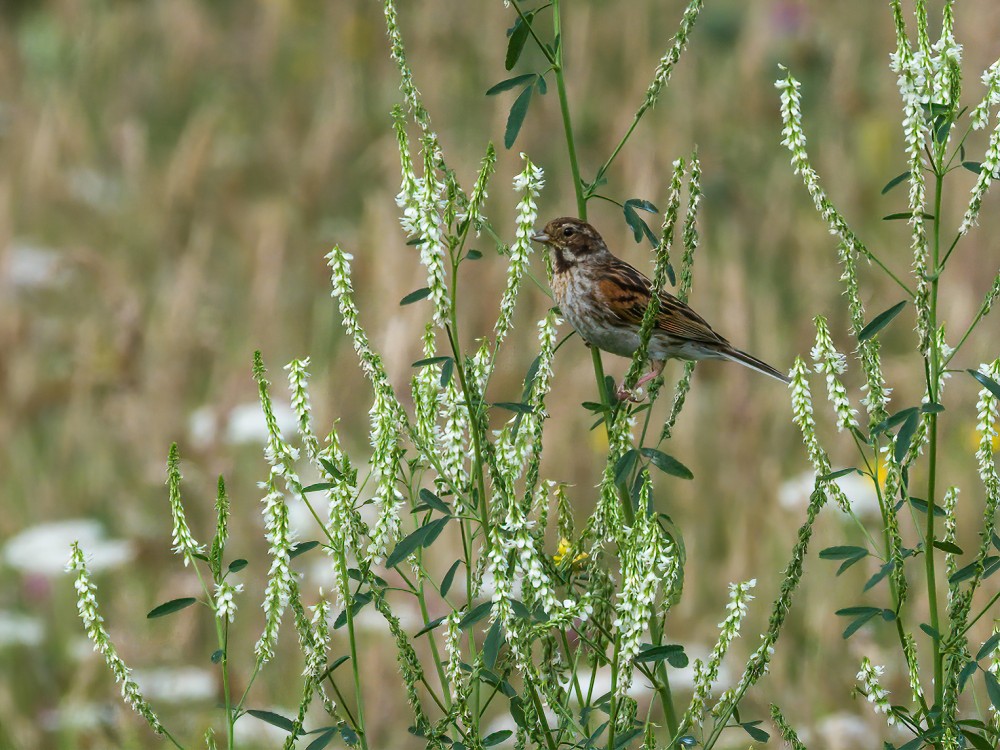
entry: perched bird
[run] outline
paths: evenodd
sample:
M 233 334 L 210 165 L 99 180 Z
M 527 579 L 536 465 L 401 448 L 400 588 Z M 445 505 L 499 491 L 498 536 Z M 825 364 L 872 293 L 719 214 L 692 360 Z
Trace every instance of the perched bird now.
M 552 291 L 562 313 L 587 344 L 620 356 L 631 357 L 639 346 L 641 322 L 653 292 L 652 283 L 644 274 L 611 253 L 602 237 L 590 224 L 570 216 L 551 220 L 541 232 L 531 238 L 552 248 L 554 269 Z M 637 388 L 662 373 L 667 358 L 677 358 L 686 360 L 725 359 L 734 361 L 786 383 L 790 380 L 770 365 L 734 347 L 711 328 L 707 322 L 687 305 L 665 291 L 657 290 L 659 305 L 649 343 L 648 352 L 653 370 L 638 381 Z M 632 397 L 620 387 L 618 394 L 620 398 Z

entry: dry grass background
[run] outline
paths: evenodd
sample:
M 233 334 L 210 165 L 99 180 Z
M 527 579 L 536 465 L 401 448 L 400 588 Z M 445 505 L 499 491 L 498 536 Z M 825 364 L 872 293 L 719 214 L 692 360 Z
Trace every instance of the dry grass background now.
M 0 493 L 0 541 L 47 520 L 86 517 L 102 520 L 110 535 L 135 540 L 135 564 L 99 578 L 110 629 L 130 665 L 207 665 L 211 626 L 186 613 L 166 623 L 143 619 L 152 605 L 190 591 L 192 581 L 170 556 L 164 466 L 168 443 L 181 443 L 188 510 L 201 537 L 209 536 L 215 475 L 226 474 L 235 507 L 233 553 L 259 562 L 245 573 L 244 640 L 247 655 L 261 618 L 253 606 L 262 573 L 257 481 L 266 475 L 258 447 L 192 439 L 190 415 L 205 405 L 221 426 L 232 407 L 254 400 L 250 353 L 260 347 L 276 383 L 291 357 L 312 355 L 314 407 L 320 426 L 338 417 L 358 456 L 365 451 L 367 403 L 353 353 L 340 332 L 322 256 L 335 241 L 353 254 L 362 316 L 396 383 L 405 385 L 419 353 L 420 305 L 400 309 L 396 301 L 422 283 L 414 249 L 406 246 L 396 219 L 397 157 L 387 112 L 399 98 L 379 4 L 370 0 L 139 1 L 31 0 L 0 5 Z M 671 161 L 699 146 L 705 193 L 693 303 L 725 336 L 783 369 L 812 345 L 812 315 L 827 314 L 841 349 L 850 349 L 832 241 L 790 169 L 780 139 L 775 79 L 783 62 L 803 81 L 807 137 L 825 186 L 861 236 L 900 272 L 909 267 L 907 226 L 879 218 L 903 207 L 903 192 L 878 195 L 884 183 L 904 168 L 898 101 L 887 58 L 894 45 L 888 3 L 710 0 L 670 85 L 611 171 L 607 194 L 664 201 Z M 807 468 L 782 387 L 735 366 L 701 365 L 670 451 L 694 470 L 694 482 L 660 482 L 658 502 L 684 530 L 689 556 L 686 596 L 674 620 L 675 641 L 710 646 L 730 581 L 758 577 L 758 599 L 736 654 L 752 650 L 802 515 L 777 503 L 780 485 Z M 72 705 L 113 706 L 114 689 L 99 663 L 81 655 L 70 582 L 8 567 L 0 568 L 0 609 L 41 617 L 45 632 L 37 645 L 0 649 L 0 747 L 147 747 L 149 733 L 132 718 L 80 728 L 61 718 Z M 482 92 L 503 77 L 503 54 L 511 13 L 498 2 L 401 2 L 402 27 L 414 73 L 450 163 L 469 185 L 488 140 L 501 141 L 510 95 L 487 99 Z M 566 4 L 568 77 L 584 175 L 591 176 L 626 128 L 680 15 L 679 3 L 631 0 Z M 861 652 L 879 661 L 881 643 L 864 631 L 844 645 L 833 609 L 855 604 L 866 570 L 834 580 L 832 566 L 813 557 L 772 671 L 743 714 L 761 714 L 767 694 L 824 747 L 823 720 L 842 711 L 870 719 L 849 694 Z M 573 498 L 586 509 L 603 448 L 579 402 L 595 397 L 590 355 L 576 340 L 559 353 L 544 472 L 574 485 Z M 515 152 L 502 152 L 489 206 L 495 225 L 513 230 L 512 178 L 522 149 L 548 172 L 540 219 L 573 212 L 573 203 L 555 93 L 534 102 Z M 997 269 L 996 195 L 984 204 L 982 228 L 963 245 L 944 291 L 943 312 L 954 333 L 964 329 Z M 1000 54 L 1000 7 L 992 0 L 968 0 L 959 5 L 958 37 L 965 44 L 968 102 L 979 97 L 978 74 Z M 971 447 L 973 386 L 955 378 L 944 429 L 950 467 L 972 519 L 978 502 Z M 505 266 L 483 240 L 464 321 L 468 341 L 491 330 Z M 901 406 L 917 401 L 922 390 L 906 316 L 886 337 L 887 370 Z M 266 672 L 253 706 L 289 707 L 297 700 L 297 662 L 287 660 Z M 617 208 L 596 201 L 591 218 L 622 256 L 641 266 L 648 249 L 634 244 Z M 401 694 L 372 695 L 385 717 L 372 745 L 403 747 L 406 727 Z M 494 383 L 496 400 L 511 400 L 533 355 L 528 345 L 511 348 Z M 35 287 L 16 284 L 12 270 L 29 248 L 45 248 L 54 278 Z M 996 355 L 996 321 L 988 320 L 960 359 L 964 368 Z M 889 283 L 866 269 L 865 302 L 873 315 L 901 299 Z M 856 541 L 857 532 L 828 509 L 814 548 Z M 518 311 L 522 335 L 529 339 L 549 300 L 529 286 Z M 376 634 L 369 636 L 371 670 L 397 685 L 391 653 Z M 203 726 L 213 701 L 162 709 L 181 725 Z M 957 226 L 972 175 L 956 172 L 946 210 Z M 847 441 L 829 434 L 837 462 L 853 462 Z M 624 362 L 604 358 L 608 371 L 621 376 Z M 890 689 L 906 690 L 899 672 L 888 675 Z

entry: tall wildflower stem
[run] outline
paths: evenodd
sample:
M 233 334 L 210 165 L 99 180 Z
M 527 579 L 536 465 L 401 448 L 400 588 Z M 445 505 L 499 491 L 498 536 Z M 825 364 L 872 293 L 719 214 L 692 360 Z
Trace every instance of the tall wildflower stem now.
M 930 623 L 935 632 L 940 632 L 934 548 L 935 534 L 935 495 L 937 474 L 938 426 L 937 414 L 933 413 L 929 415 L 928 479 L 926 524 L 924 544 L 924 551 Z M 930 289 L 930 331 L 937 331 L 937 307 L 940 271 L 940 236 L 943 177 L 939 161 L 935 162 L 935 207 L 934 211 Z M 924 354 L 928 358 L 927 369 L 927 391 L 932 402 L 938 403 L 941 364 L 939 336 L 931 335 L 929 351 Z M 943 666 L 943 656 L 939 640 L 935 638 L 932 642 L 935 704 L 942 705 L 944 687 Z
M 584 193 L 576 150 L 575 141 L 565 84 L 564 65 L 564 47 L 562 31 L 562 19 L 560 5 L 560 0 L 552 0 L 554 32 L 555 37 L 558 41 L 553 68 L 555 74 L 562 118 L 579 218 L 583 220 L 587 219 L 586 197 Z

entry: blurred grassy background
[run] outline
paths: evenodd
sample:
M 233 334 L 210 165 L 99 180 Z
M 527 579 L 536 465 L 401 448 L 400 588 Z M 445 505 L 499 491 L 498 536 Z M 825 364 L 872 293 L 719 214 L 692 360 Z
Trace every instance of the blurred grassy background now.
M 336 417 L 361 461 L 368 433 L 362 380 L 332 303 L 323 255 L 336 242 L 353 254 L 363 320 L 399 386 L 408 383 L 425 310 L 395 304 L 423 281 L 413 248 L 406 246 L 396 218 L 398 163 L 388 113 L 399 97 L 379 4 L 370 0 L 190 0 L 114 2 L 9 0 L 0 6 L 0 401 L 0 543 L 44 521 L 96 518 L 110 537 L 132 540 L 133 568 L 99 576 L 109 627 L 128 663 L 138 668 L 206 664 L 215 642 L 209 624 L 184 615 L 148 623 L 142 615 L 160 601 L 190 593 L 192 581 L 170 556 L 164 466 L 169 442 L 181 443 L 188 510 L 197 534 L 209 537 L 215 475 L 226 474 L 234 505 L 233 555 L 261 561 L 258 481 L 266 476 L 258 444 L 228 440 L 238 407 L 255 399 L 250 353 L 260 347 L 279 388 L 289 358 L 312 356 L 314 408 L 320 428 Z M 859 234 L 900 273 L 909 266 L 907 225 L 879 219 L 905 206 L 904 189 L 880 197 L 881 186 L 904 169 L 895 81 L 886 64 L 895 42 L 887 3 L 710 0 L 669 87 L 614 166 L 606 194 L 664 201 L 672 160 L 699 146 L 705 191 L 693 304 L 723 335 L 783 370 L 812 345 L 812 315 L 828 315 L 840 349 L 851 350 L 833 244 L 780 146 L 776 65 L 785 63 L 803 83 L 807 137 L 825 186 Z M 710 648 L 731 581 L 757 576 L 759 597 L 735 656 L 753 649 L 802 513 L 779 505 L 780 488 L 807 468 L 783 388 L 740 368 L 710 362 L 700 367 L 670 451 L 694 470 L 694 482 L 660 482 L 658 502 L 684 529 L 688 548 L 687 593 L 674 618 L 674 640 Z M 9 555 L 0 572 L 0 611 L 40 627 L 29 639 L 0 640 L 0 696 L 0 747 L 147 747 L 149 731 L 122 713 L 103 667 L 82 651 L 70 584 Z M 757 719 L 774 698 L 820 747 L 878 747 L 879 724 L 849 695 L 861 652 L 880 664 L 883 644 L 866 629 L 842 647 L 836 608 L 858 603 L 863 565 L 839 579 L 813 556 L 770 676 L 742 714 Z M 401 2 L 401 22 L 411 64 L 451 166 L 470 186 L 487 141 L 500 142 L 512 94 L 486 98 L 482 92 L 503 77 L 504 33 L 513 16 L 501 3 Z M 585 178 L 591 176 L 626 128 L 681 14 L 679 2 L 569 3 L 566 36 L 569 88 Z M 574 484 L 573 497 L 585 509 L 598 476 L 603 445 L 579 402 L 595 398 L 590 355 L 576 340 L 559 352 L 547 439 L 546 476 Z M 508 188 L 523 149 L 548 173 L 540 220 L 574 211 L 555 93 L 534 102 L 514 152 L 502 152 L 489 203 L 494 224 L 512 231 L 515 194 Z M 963 243 L 946 280 L 942 309 L 954 339 L 972 317 L 998 266 L 996 195 L 984 203 L 982 228 Z M 954 378 L 944 425 L 950 475 L 963 489 L 963 518 L 973 522 L 982 507 L 970 444 L 974 423 L 973 384 Z M 991 0 L 969 0 L 959 5 L 958 38 L 965 46 L 969 104 L 979 101 L 978 74 L 1000 54 L 1000 6 Z M 886 336 L 886 368 L 900 406 L 916 403 L 922 392 L 907 312 Z M 465 322 L 466 340 L 490 332 L 505 266 L 484 242 Z M 287 709 L 297 701 L 297 662 L 286 660 L 264 674 L 251 705 Z M 620 255 L 639 265 L 649 262 L 648 249 L 634 244 L 617 208 L 595 201 L 591 218 Z M 386 718 L 372 746 L 403 747 L 407 719 L 400 691 L 371 696 Z M 528 344 L 510 348 L 494 384 L 497 400 L 511 400 L 533 355 Z M 204 726 L 215 698 L 154 704 L 181 727 Z M 958 359 L 964 369 L 996 355 L 996 322 L 989 318 Z M 864 298 L 871 316 L 902 299 L 890 283 L 864 268 Z M 821 522 L 814 549 L 859 538 L 831 508 Z M 549 300 L 528 286 L 517 312 L 526 341 Z M 252 568 L 243 602 L 246 655 L 260 626 Z M 956 227 L 973 177 L 959 169 L 945 209 Z M 396 664 L 373 632 L 370 670 L 396 685 Z M 855 714 L 870 737 L 838 745 L 832 721 Z M 837 463 L 855 462 L 848 443 L 827 430 Z M 906 692 L 904 677 L 890 668 L 889 689 Z M 972 137 L 969 159 L 980 159 L 985 137 Z M 620 378 L 625 362 L 604 358 L 608 371 Z M 527 52 L 516 73 L 539 61 Z

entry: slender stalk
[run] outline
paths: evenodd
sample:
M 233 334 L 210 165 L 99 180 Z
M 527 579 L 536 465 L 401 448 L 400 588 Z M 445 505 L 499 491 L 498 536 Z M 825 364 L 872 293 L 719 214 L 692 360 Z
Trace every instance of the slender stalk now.
M 349 642 L 349 646 L 357 706 L 357 719 L 355 728 L 359 737 L 363 750 L 367 750 L 368 746 L 364 715 L 364 702 L 360 676 L 353 610 L 353 597 L 348 597 L 345 609 Z M 344 553 L 341 552 L 338 562 L 341 567 L 342 580 L 348 580 L 347 565 Z
M 935 516 L 934 512 L 937 474 L 938 430 L 937 414 L 929 414 L 929 439 L 928 458 L 929 466 L 927 492 L 928 506 L 924 539 L 924 555 L 930 624 L 935 632 L 940 632 L 940 621 L 938 607 L 934 549 L 935 533 Z M 940 235 L 943 176 L 939 168 L 935 173 L 935 189 L 934 230 L 932 246 L 932 269 L 930 299 L 930 343 L 928 375 L 928 393 L 933 402 L 938 403 L 938 386 L 941 361 L 937 333 L 937 310 L 940 270 Z M 935 638 L 932 642 L 935 705 L 942 706 L 944 685 L 943 670 L 943 656 L 939 640 Z
M 563 125 L 565 135 L 579 218 L 583 220 L 587 218 L 586 198 L 584 194 L 576 151 L 574 135 L 566 91 L 564 72 L 564 45 L 562 35 L 562 28 L 560 6 L 560 0 L 552 0 L 554 32 L 557 41 L 557 47 L 555 53 L 555 60 L 552 64 L 555 75 Z

